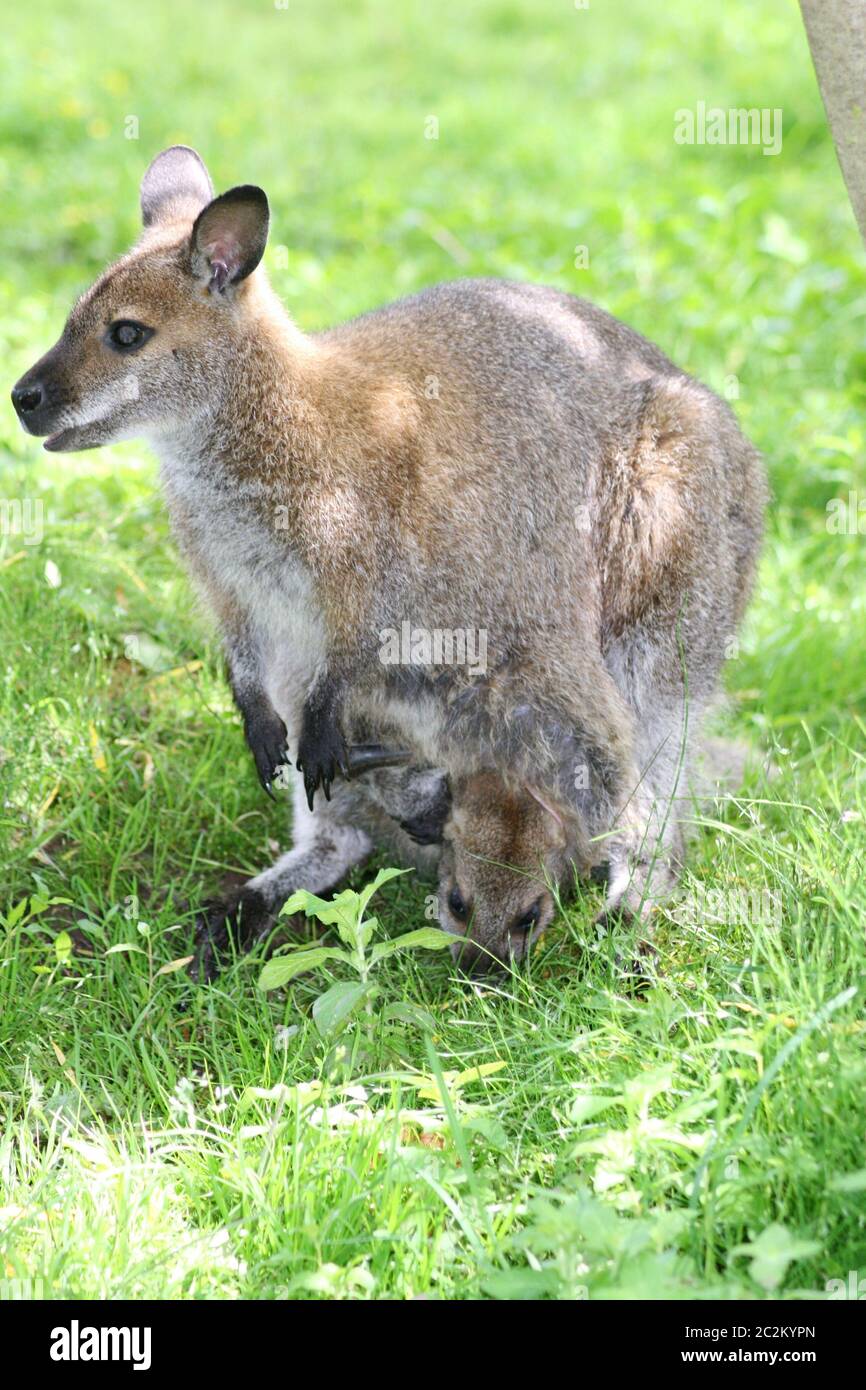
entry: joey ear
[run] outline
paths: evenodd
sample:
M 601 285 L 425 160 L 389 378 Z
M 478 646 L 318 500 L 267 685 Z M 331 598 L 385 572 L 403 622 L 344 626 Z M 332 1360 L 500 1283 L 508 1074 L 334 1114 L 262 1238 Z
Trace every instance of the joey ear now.
M 477 819 L 473 816 L 468 808 L 452 798 L 451 808 L 445 819 L 442 830 L 442 843 L 465 840 L 477 823 Z
M 443 826 L 443 843 L 463 838 L 469 829 L 472 821 L 472 815 L 468 804 L 472 786 L 472 777 L 464 775 L 448 779 L 448 784 L 450 795 L 450 807 Z
M 214 198 L 214 190 L 206 167 L 197 153 L 188 146 L 178 145 L 166 149 L 155 157 L 145 173 L 141 183 L 140 198 L 143 223 L 145 227 L 164 222 L 186 218 L 193 219 Z
M 526 785 L 528 793 L 547 814 L 550 819 L 548 823 L 549 830 L 554 835 L 556 844 L 564 847 L 569 839 L 564 815 L 552 800 L 541 794 L 539 790 L 530 785 Z
M 269 209 L 266 194 L 257 186 L 243 185 L 232 189 L 216 198 L 201 211 L 194 225 L 190 245 L 191 268 L 195 276 L 204 281 L 212 293 L 221 293 L 228 285 L 240 282 L 252 273 L 260 262 L 266 246 L 269 221 Z

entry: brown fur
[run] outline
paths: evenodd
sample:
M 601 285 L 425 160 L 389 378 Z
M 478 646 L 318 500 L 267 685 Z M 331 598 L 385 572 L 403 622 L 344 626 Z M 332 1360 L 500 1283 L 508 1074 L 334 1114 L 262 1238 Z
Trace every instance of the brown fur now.
M 459 807 L 449 831 L 453 861 L 467 863 L 481 817 L 483 843 L 529 872 L 546 863 L 561 879 L 565 852 L 612 862 L 610 903 L 638 911 L 675 881 L 682 850 L 673 805 L 703 710 L 715 692 L 726 641 L 743 613 L 760 538 L 766 489 L 760 464 L 724 403 L 669 362 L 659 349 L 594 307 L 554 290 L 495 281 L 452 282 L 311 338 L 294 327 L 257 265 L 267 232 L 267 205 L 261 190 L 243 187 L 214 200 L 206 172 L 194 153 L 177 147 L 154 160 L 141 188 L 145 229 L 137 247 L 108 271 L 74 308 L 60 341 L 15 388 L 22 421 L 52 449 L 78 449 L 142 433 L 158 451 L 174 531 L 188 564 L 222 625 L 234 693 L 265 785 L 284 749 L 303 767 L 308 798 L 337 777 L 351 721 L 389 724 L 418 759 L 450 775 Z M 406 621 L 425 630 L 483 630 L 488 642 L 487 670 L 383 665 L 382 634 Z M 481 875 L 475 904 L 480 933 L 501 951 L 514 894 Z M 121 319 L 145 324 L 152 336 L 128 356 L 107 341 Z M 523 789 L 531 783 L 552 810 L 545 812 Z M 459 816 L 461 796 L 475 816 Z

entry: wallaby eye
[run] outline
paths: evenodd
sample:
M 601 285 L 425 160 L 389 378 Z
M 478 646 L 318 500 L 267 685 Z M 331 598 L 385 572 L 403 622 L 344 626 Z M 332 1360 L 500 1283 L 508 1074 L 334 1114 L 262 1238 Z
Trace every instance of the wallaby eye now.
M 513 930 L 526 932 L 532 930 L 538 923 L 541 913 L 541 908 L 540 903 L 536 902 L 529 910 L 516 920 Z
M 468 915 L 468 907 L 459 889 L 455 885 L 449 893 L 448 902 L 449 909 L 456 918 L 460 920 L 465 920 Z
M 115 350 L 121 352 L 128 352 L 138 350 L 152 335 L 154 330 L 137 322 L 130 320 L 118 320 L 111 324 L 106 335 L 108 345 Z

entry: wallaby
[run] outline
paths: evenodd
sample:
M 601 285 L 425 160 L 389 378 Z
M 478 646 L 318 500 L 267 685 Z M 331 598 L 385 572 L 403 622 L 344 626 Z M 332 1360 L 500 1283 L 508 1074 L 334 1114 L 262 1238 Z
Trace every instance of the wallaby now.
M 636 912 L 676 880 L 682 839 L 671 804 L 750 589 L 766 496 L 762 465 L 725 404 L 634 331 L 587 303 L 557 290 L 497 280 L 452 281 L 315 336 L 300 332 L 271 291 L 261 268 L 270 214 L 263 190 L 246 184 L 215 198 L 207 170 L 193 150 L 175 146 L 155 158 L 142 182 L 143 237 L 76 303 L 59 342 L 17 383 L 12 397 L 22 423 L 51 450 L 77 450 L 142 434 L 158 452 L 174 534 L 222 629 L 234 693 L 264 786 L 289 757 L 301 772 L 313 827 L 338 773 L 348 771 L 345 732 L 355 720 L 392 727 L 419 764 L 458 778 L 493 771 L 510 787 L 531 787 L 563 823 L 578 862 L 591 859 L 588 841 L 606 835 L 610 907 Z M 469 634 L 477 660 L 436 664 L 430 636 Z M 289 882 L 279 863 L 257 882 L 275 900 Z M 423 639 L 406 654 L 393 639 L 407 627 Z

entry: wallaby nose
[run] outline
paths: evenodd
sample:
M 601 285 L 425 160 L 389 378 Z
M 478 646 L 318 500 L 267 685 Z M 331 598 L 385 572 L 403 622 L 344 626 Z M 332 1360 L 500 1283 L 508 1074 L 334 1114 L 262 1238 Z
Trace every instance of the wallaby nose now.
M 24 385 L 17 385 L 12 391 L 11 396 L 14 407 L 19 416 L 31 413 L 40 407 L 44 398 L 44 394 L 42 386 L 36 382 Z

